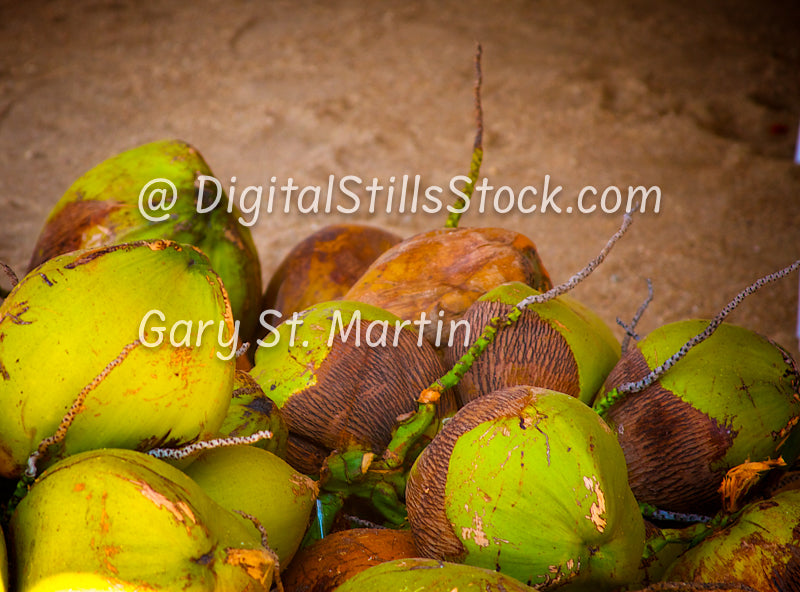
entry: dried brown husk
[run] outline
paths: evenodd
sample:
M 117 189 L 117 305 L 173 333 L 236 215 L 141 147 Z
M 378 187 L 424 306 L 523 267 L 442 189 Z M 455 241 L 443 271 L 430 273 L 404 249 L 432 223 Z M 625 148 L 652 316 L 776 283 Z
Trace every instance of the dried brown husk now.
M 454 447 L 460 437 L 481 423 L 501 416 L 516 416 L 530 401 L 529 387 L 520 386 L 505 389 L 464 407 L 460 411 L 426 448 L 425 453 L 419 457 L 410 475 L 406 490 L 406 500 L 409 517 L 414 525 L 415 542 L 422 556 L 457 562 L 462 560 L 466 551 L 462 543 L 455 534 L 446 513 L 445 490 L 450 459 Z
M 344 298 L 372 304 L 385 309 L 406 320 L 418 320 L 423 312 L 433 324 L 424 329 L 425 337 L 438 346 L 446 342 L 450 334 L 451 324 L 459 320 L 467 309 L 477 298 L 498 285 L 512 281 L 519 281 L 543 291 L 551 289 L 552 283 L 533 242 L 522 234 L 509 230 L 497 228 L 455 228 L 432 230 L 409 238 L 389 249 L 376 260 L 346 294 Z
M 581 393 L 578 366 L 573 353 L 563 336 L 550 324 L 542 320 L 536 312 L 525 310 L 515 324 L 498 332 L 494 340 L 461 379 L 454 389 L 460 406 L 484 394 L 510 386 L 531 385 L 552 389 L 576 397 Z M 474 333 L 471 342 L 475 339 L 479 330 L 493 318 L 509 312 L 513 307 L 499 302 L 477 301 L 469 308 L 463 317 Z M 451 367 L 465 354 L 469 346 L 464 344 L 463 339 L 457 338 L 444 352 L 446 366 Z
M 316 462 L 318 455 L 306 459 L 298 458 L 293 452 L 316 449 L 303 445 L 304 441 L 328 451 L 367 448 L 379 455 L 388 444 L 398 417 L 415 410 L 420 393 L 446 372 L 434 348 L 414 332 L 401 330 L 394 346 L 395 334 L 391 328 L 386 346 L 369 346 L 365 343 L 369 322 L 363 319 L 358 326 L 362 345 L 357 345 L 353 335 L 344 342 L 337 336 L 329 353 L 316 370 L 316 382 L 289 397 L 280 409 L 291 434 L 287 459 L 295 468 L 302 463 Z M 440 417 L 452 414 L 456 409 L 455 398 L 451 390 L 446 390 L 437 405 Z M 318 467 L 304 465 L 305 470 Z
M 380 529 L 374 528 L 359 528 L 335 532 L 316 542 L 296 555 L 287 570 L 281 575 L 285 592 L 331 592 L 344 581 L 368 568 L 391 560 L 418 557 L 411 530 Z
M 276 309 L 286 318 L 317 303 L 341 298 L 379 255 L 402 240 L 400 236 L 381 228 L 359 224 L 338 224 L 325 226 L 307 237 L 290 250 L 272 276 L 262 299 L 262 310 Z

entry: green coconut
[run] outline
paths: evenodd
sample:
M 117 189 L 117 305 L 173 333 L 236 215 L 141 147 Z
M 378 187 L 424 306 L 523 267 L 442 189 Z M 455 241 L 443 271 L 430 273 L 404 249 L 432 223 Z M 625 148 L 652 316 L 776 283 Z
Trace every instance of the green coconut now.
M 762 592 L 790 592 L 800 590 L 800 490 L 789 490 L 775 494 L 772 498 L 751 503 L 742 512 L 733 524 L 710 535 L 699 544 L 686 552 L 673 562 L 664 574 L 663 581 L 681 581 L 701 583 L 724 583 L 743 584 Z
M 272 583 L 274 561 L 268 550 L 262 547 L 260 535 L 237 516 L 217 504 L 191 479 L 169 464 L 137 451 L 107 449 L 82 453 L 61 461 L 43 473 L 16 509 L 9 526 L 15 585 L 19 592 L 55 590 L 103 590 L 268 591 Z
M 336 588 L 335 592 L 452 592 L 456 590 L 460 592 L 531 592 L 533 589 L 504 574 L 477 567 L 422 558 L 392 560 L 370 568 L 355 575 Z
M 780 457 L 790 465 L 800 454 L 800 432 L 796 427 L 800 421 L 800 373 L 790 354 L 769 339 L 745 328 L 723 323 L 712 336 L 695 347 L 658 380 L 641 392 L 625 395 L 604 412 L 604 418 L 616 431 L 627 461 L 631 486 L 638 500 L 671 511 L 713 514 L 721 507 L 719 488 L 727 470 L 748 461 L 757 462 Z M 691 338 L 705 329 L 709 321 L 687 320 L 666 325 L 653 331 L 626 352 L 603 385 L 594 407 L 601 408 L 602 396 L 624 383 L 641 379 L 675 353 Z
M 620 356 L 620 345 L 608 326 L 596 313 L 569 295 L 564 295 L 546 302 L 527 306 L 516 323 L 501 330 L 454 388 L 461 405 L 486 393 L 509 386 L 522 385 L 539 386 L 572 395 L 589 404 Z M 455 330 L 455 337 L 445 351 L 445 362 L 450 368 L 463 356 L 478 337 L 483 327 L 493 318 L 507 314 L 519 301 L 542 292 L 520 282 L 509 282 L 489 291 L 469 307 L 460 322 L 462 327 Z
M 0 403 L 5 411 L 0 416 L 0 475 L 17 478 L 26 467 L 26 461 L 44 439 L 55 435 L 69 409 L 73 419 L 57 443 L 44 452 L 52 459 L 91 449 L 111 447 L 145 450 L 157 447 L 175 447 L 217 435 L 230 403 L 234 373 L 235 327 L 224 287 L 205 255 L 196 248 L 168 241 L 143 241 L 71 253 L 50 259 L 23 278 L 0 307 Z M 208 323 L 200 339 L 199 323 Z
M 222 279 L 229 294 L 234 318 L 240 321 L 244 340 L 248 340 L 257 323 L 262 285 L 259 258 L 249 230 L 252 220 L 242 215 L 235 204 L 230 204 L 221 186 L 218 194 L 212 173 L 201 154 L 193 147 L 176 139 L 144 144 L 121 153 L 98 164 L 75 181 L 51 210 L 34 248 L 29 270 L 53 257 L 70 251 L 149 239 L 168 239 L 197 246 L 209 257 L 212 266 Z M 175 187 L 174 204 L 166 211 L 150 206 L 173 202 L 173 193 L 166 181 Z M 204 181 L 200 192 L 200 175 L 208 179 Z
M 242 511 L 256 518 L 266 531 L 270 548 L 278 555 L 281 566 L 288 565 L 298 548 L 308 526 L 318 491 L 316 482 L 292 469 L 286 462 L 270 452 L 256 447 L 240 445 L 213 449 L 203 451 L 184 471 L 215 501 L 231 511 Z
M 260 340 L 251 374 L 270 398 L 277 403 L 290 431 L 287 461 L 303 473 L 312 474 L 319 470 L 319 465 L 308 461 L 322 459 L 332 450 L 344 451 L 358 448 L 380 454 L 389 442 L 398 417 L 415 410 L 420 393 L 446 372 L 434 348 L 413 329 L 413 325 L 382 309 L 359 302 L 341 300 L 317 304 L 271 328 L 268 336 Z M 439 406 L 442 414 L 452 413 L 455 407 L 452 392 L 443 393 Z
M 569 395 L 536 387 L 516 386 L 487 394 L 466 404 L 423 451 L 410 472 L 406 493 L 409 520 L 419 549 L 424 556 L 497 570 L 539 589 L 606 590 L 635 582 L 644 545 L 644 524 L 637 503 L 627 483 L 625 459 L 613 433 L 592 409 Z

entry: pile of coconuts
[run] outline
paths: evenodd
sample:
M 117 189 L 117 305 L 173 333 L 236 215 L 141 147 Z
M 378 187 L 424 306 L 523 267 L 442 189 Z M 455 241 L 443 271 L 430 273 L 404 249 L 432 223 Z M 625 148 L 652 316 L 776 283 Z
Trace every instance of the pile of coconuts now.
M 329 225 L 298 242 L 265 285 L 250 232 L 225 198 L 211 211 L 198 212 L 200 175 L 213 176 L 198 150 L 178 140 L 144 144 L 104 161 L 75 181 L 49 215 L 24 274 L 0 305 L 0 472 L 2 479 L 1 589 L 43 592 L 67 590 L 311 591 L 596 590 L 800 590 L 800 373 L 789 352 L 758 333 L 723 322 L 726 314 L 753 291 L 798 269 L 798 262 L 749 286 L 713 319 L 690 319 L 661 327 L 639 339 L 631 322 L 622 344 L 596 313 L 566 293 L 600 263 L 633 220 L 629 214 L 596 259 L 563 284 L 555 285 L 531 239 L 506 228 L 458 227 L 458 219 L 407 239 L 370 225 Z M 141 188 L 158 177 L 174 184 L 173 207 L 158 220 L 142 214 Z

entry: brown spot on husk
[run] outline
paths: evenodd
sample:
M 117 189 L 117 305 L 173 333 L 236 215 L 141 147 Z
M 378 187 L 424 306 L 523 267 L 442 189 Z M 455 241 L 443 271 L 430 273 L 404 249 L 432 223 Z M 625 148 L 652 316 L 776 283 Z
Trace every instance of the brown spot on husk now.
M 563 336 L 550 324 L 542 319 L 533 311 L 526 309 L 515 324 L 502 329 L 465 374 L 454 389 L 461 406 L 483 394 L 510 386 L 528 385 L 551 389 L 576 397 L 580 394 L 580 384 L 578 368 L 573 353 Z M 483 327 L 493 318 L 509 312 L 513 307 L 502 303 L 481 301 L 473 304 L 462 317 L 471 327 L 471 337 L 469 346 L 464 346 L 463 339 L 456 339 L 451 347 L 445 349 L 445 365 L 452 367 L 479 336 Z
M 791 592 L 800 592 L 800 523 L 793 528 L 792 535 L 792 540 L 787 544 L 782 546 L 783 563 L 774 570 L 771 579 L 776 590 L 783 590 Z
M 366 341 L 368 321 L 362 320 L 358 327 L 361 338 L 360 346 L 355 346 L 355 337 L 349 336 L 345 343 L 337 336 L 329 353 L 317 370 L 317 383 L 291 396 L 282 407 L 281 411 L 291 433 L 331 450 L 343 450 L 354 445 L 370 448 L 379 455 L 388 444 L 398 416 L 405 414 L 416 409 L 418 395 L 446 372 L 433 348 L 425 340 L 418 346 L 418 335 L 411 331 L 401 330 L 394 346 L 394 327 L 390 323 L 386 346 L 369 346 Z M 449 390 L 444 392 L 438 406 L 439 415 L 447 414 L 455 410 L 454 394 Z
M 101 225 L 110 215 L 125 205 L 114 201 L 84 200 L 78 200 L 67 203 L 57 214 L 47 221 L 35 245 L 28 268 L 29 272 L 42 263 L 58 255 L 83 248 L 83 234 L 86 230 Z M 110 231 L 110 241 L 114 238 L 113 227 Z
M 413 536 L 409 530 L 375 529 L 353 529 L 333 533 L 302 550 L 294 557 L 286 573 L 281 575 L 286 592 L 331 592 L 343 582 L 368 568 L 390 560 L 417 557 L 418 553 L 413 541 Z
M 231 565 L 238 567 L 246 572 L 248 576 L 261 584 L 265 590 L 270 589 L 272 583 L 275 561 L 266 550 L 260 549 L 225 548 L 226 553 L 225 562 Z
M 517 417 L 536 396 L 535 390 L 525 386 L 517 386 L 489 393 L 468 403 L 442 429 L 437 436 L 426 448 L 420 456 L 410 474 L 406 489 L 406 503 L 416 545 L 423 557 L 458 562 L 463 559 L 465 548 L 454 532 L 446 514 L 446 502 L 445 491 L 450 457 L 457 441 L 461 436 L 481 423 L 502 417 Z
M 197 520 L 193 512 L 187 503 L 181 500 L 172 500 L 161 493 L 155 490 L 147 483 L 143 481 L 130 481 L 138 486 L 141 494 L 155 504 L 158 508 L 164 508 L 171 513 L 175 520 L 183 525 L 189 522 L 196 524 Z
M 630 486 L 639 502 L 649 503 L 661 509 L 689 513 L 714 514 L 721 508 L 721 500 L 718 491 L 725 473 L 725 467 L 713 469 L 725 455 L 733 442 L 733 433 L 655 382 L 649 387 L 639 393 L 629 395 L 611 407 L 604 418 L 616 431 L 626 459 Z M 630 348 L 609 375 L 601 391 L 606 392 L 625 382 L 639 380 L 651 371 L 638 348 Z
M 705 559 L 695 559 L 691 556 L 679 558 L 669 572 L 670 579 L 698 583 L 738 584 L 748 586 L 760 592 L 800 592 L 800 529 L 799 525 L 793 529 L 793 540 L 785 543 L 776 542 L 766 528 L 739 539 L 735 537 L 729 541 L 730 529 L 722 529 L 711 535 L 700 544 L 715 544 L 721 542 L 714 539 L 722 539 L 725 544 L 725 552 L 730 558 L 712 554 Z M 746 518 L 758 526 L 758 516 L 751 513 Z
M 394 246 L 379 257 L 345 295 L 344 299 L 360 301 L 383 308 L 406 320 L 419 320 L 422 311 L 435 323 L 425 329 L 425 336 L 432 342 L 436 342 L 437 322 L 442 321 L 442 340 L 448 340 L 451 321 L 457 321 L 474 301 L 488 291 L 506 282 L 519 281 L 544 292 L 552 287 L 552 283 L 532 241 L 517 232 L 498 228 L 457 228 L 453 229 L 437 229 L 414 236 Z

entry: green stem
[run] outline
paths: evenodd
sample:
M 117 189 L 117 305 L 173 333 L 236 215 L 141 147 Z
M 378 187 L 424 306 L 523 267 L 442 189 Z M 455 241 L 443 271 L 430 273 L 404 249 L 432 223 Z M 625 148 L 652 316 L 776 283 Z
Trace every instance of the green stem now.
M 601 395 L 592 405 L 593 409 L 602 417 L 604 417 L 610 408 L 625 397 L 625 394 L 620 392 L 616 387 L 610 391 Z
M 340 492 L 321 492 L 317 500 L 317 510 L 301 544 L 301 548 L 307 547 L 318 540 L 324 538 L 330 531 L 337 514 L 342 508 L 346 499 L 346 495 Z
M 3 526 L 7 526 L 17 506 L 27 494 L 31 486 L 35 482 L 35 477 L 24 473 L 17 483 L 14 491 L 8 502 L 8 503 L 2 517 L 2 522 Z
M 419 402 L 417 410 L 403 420 L 394 428 L 391 440 L 384 453 L 380 463 L 376 463 L 376 467 L 387 470 L 391 470 L 399 468 L 405 464 L 408 453 L 425 433 L 429 431 L 436 418 L 436 411 L 437 407 L 435 401 Z
M 494 340 L 498 331 L 501 327 L 513 325 L 522 314 L 522 309 L 513 308 L 510 312 L 502 316 L 494 317 L 485 325 L 480 335 L 467 351 L 446 374 L 437 380 L 430 388 L 441 392 L 449 388 L 454 388 L 472 366 L 477 359 Z
M 483 155 L 483 151 L 481 147 L 476 147 L 473 151 L 471 161 L 469 176 L 469 180 L 462 191 L 464 197 L 459 196 L 445 223 L 445 228 L 457 228 L 462 215 L 468 208 L 469 201 L 474 191 L 475 184 L 478 178 Z

